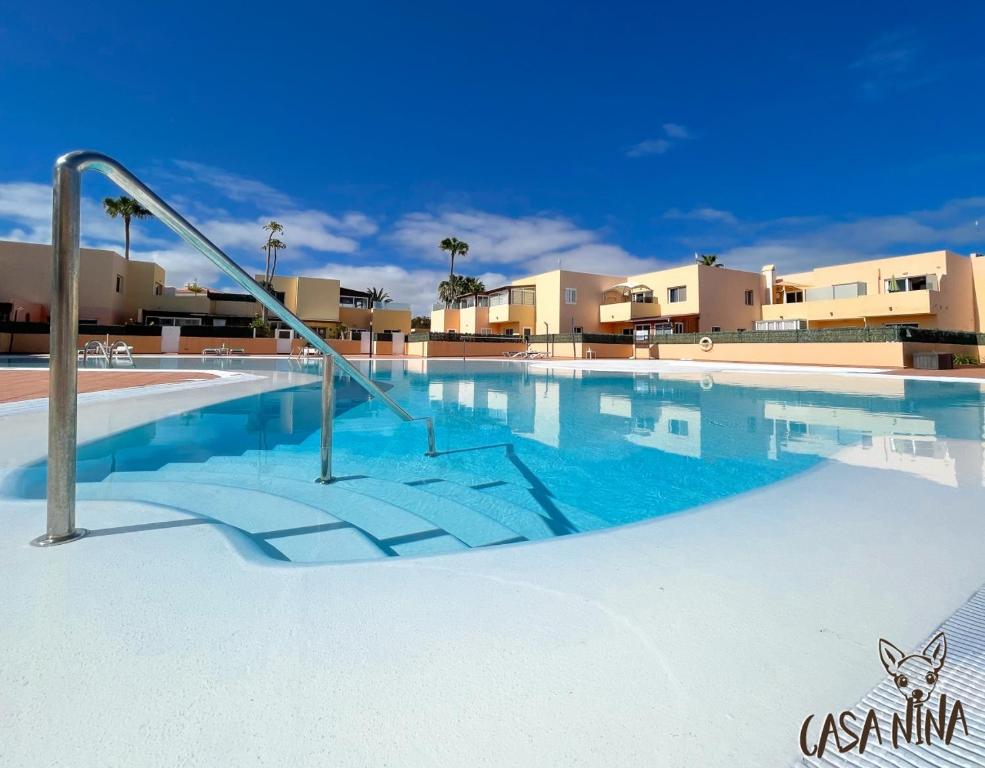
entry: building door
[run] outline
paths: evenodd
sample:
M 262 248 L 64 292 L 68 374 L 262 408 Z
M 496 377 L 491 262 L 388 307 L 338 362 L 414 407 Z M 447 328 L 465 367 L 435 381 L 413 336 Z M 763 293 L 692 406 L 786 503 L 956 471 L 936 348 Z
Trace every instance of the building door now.
M 292 345 L 294 337 L 294 333 L 293 329 L 287 328 L 279 328 L 275 331 L 276 345 L 276 354 L 290 354 L 292 350 Z
M 161 352 L 165 354 L 178 353 L 180 345 L 180 335 L 181 327 L 176 325 L 161 325 Z

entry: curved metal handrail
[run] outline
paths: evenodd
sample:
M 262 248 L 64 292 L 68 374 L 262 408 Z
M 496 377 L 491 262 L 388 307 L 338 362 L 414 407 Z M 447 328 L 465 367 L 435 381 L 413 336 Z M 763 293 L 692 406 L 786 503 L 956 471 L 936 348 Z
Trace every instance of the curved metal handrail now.
M 59 167 L 71 167 L 80 172 L 92 169 L 103 174 L 139 202 L 190 245 L 195 248 L 261 304 L 274 313 L 300 336 L 317 349 L 334 358 L 337 366 L 349 375 L 373 397 L 381 400 L 404 421 L 424 421 L 428 430 L 428 454 L 435 453 L 432 417 L 414 417 L 369 378 L 361 372 L 297 317 L 270 293 L 262 287 L 243 269 L 120 163 L 106 155 L 93 151 L 81 150 L 65 154 L 56 161 L 56 174 Z
M 77 425 L 76 382 L 78 315 L 78 287 L 81 198 L 81 172 L 97 170 L 130 195 L 265 307 L 275 314 L 302 338 L 320 351 L 373 397 L 382 401 L 403 421 L 422 421 L 427 429 L 428 456 L 436 455 L 436 442 L 432 417 L 414 417 L 369 378 L 336 351 L 183 217 L 121 164 L 107 155 L 82 149 L 58 157 L 54 167 L 53 231 L 53 301 L 51 306 L 48 495 L 48 529 L 46 535 L 36 540 L 39 545 L 61 543 L 84 535 L 84 530 L 75 528 L 75 468 Z

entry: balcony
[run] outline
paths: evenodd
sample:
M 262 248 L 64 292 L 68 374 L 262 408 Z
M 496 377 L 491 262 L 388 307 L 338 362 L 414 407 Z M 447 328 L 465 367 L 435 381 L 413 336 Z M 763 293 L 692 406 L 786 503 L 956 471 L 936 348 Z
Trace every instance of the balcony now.
M 628 322 L 638 318 L 661 316 L 661 306 L 656 302 L 625 301 L 615 303 L 601 304 L 599 308 L 599 318 L 602 323 Z
M 532 304 L 499 304 L 497 305 L 491 305 L 488 309 L 488 321 L 490 324 L 501 323 L 518 323 L 533 327 L 535 316 L 535 306 Z
M 936 290 L 911 290 L 841 298 L 829 298 L 809 299 L 802 302 L 767 305 L 762 306 L 763 320 L 797 319 L 818 322 L 867 318 L 891 318 L 896 316 L 932 315 L 937 313 L 940 305 L 940 293 Z

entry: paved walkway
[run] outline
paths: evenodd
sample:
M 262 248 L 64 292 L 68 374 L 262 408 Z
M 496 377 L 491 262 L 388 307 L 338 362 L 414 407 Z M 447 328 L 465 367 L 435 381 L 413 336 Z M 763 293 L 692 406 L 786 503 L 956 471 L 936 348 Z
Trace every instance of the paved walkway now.
M 195 371 L 181 372 L 174 371 L 164 372 L 106 370 L 102 371 L 79 371 L 78 391 L 84 393 L 199 380 L 216 377 L 212 374 Z M 48 397 L 48 370 L 0 370 L 0 404 Z
M 933 377 L 956 378 L 965 378 L 980 379 L 985 378 L 985 366 L 961 366 L 961 367 L 949 370 L 931 370 L 910 368 L 886 370 L 884 373 L 896 375 L 903 375 L 915 377 Z

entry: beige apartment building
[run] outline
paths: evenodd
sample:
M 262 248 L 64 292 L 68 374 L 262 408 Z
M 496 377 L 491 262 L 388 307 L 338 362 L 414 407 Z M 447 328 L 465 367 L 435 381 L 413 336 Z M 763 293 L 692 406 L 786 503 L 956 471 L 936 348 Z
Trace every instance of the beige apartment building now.
M 502 288 L 462 297 L 452 309 L 436 304 L 432 314 L 432 331 L 485 334 L 528 335 L 551 333 L 612 333 L 641 337 L 662 333 L 748 330 L 761 316 L 762 276 L 758 273 L 699 265 L 689 265 L 630 276 L 606 275 L 558 270 L 519 279 Z
M 246 326 L 261 313 L 261 308 L 249 294 L 206 289 L 191 290 L 167 286 L 164 268 L 153 262 L 127 260 L 112 250 L 82 248 L 81 253 L 79 296 L 79 319 L 84 324 L 115 325 L 127 323 L 169 325 Z M 297 276 L 274 277 L 274 291 L 292 313 L 324 335 L 337 335 L 340 330 L 367 330 L 409 333 L 411 324 L 410 306 L 396 303 L 372 304 L 368 293 L 342 287 L 338 279 Z M 0 241 L 0 319 L 21 322 L 48 322 L 51 286 L 51 245 Z
M 965 331 L 985 331 L 985 256 L 966 257 L 946 250 L 817 268 L 809 272 L 778 275 L 774 266 L 764 267 L 761 273 L 696 264 L 627 276 L 604 275 L 558 270 L 523 278 L 495 290 L 463 296 L 450 308 L 434 305 L 431 331 L 470 334 L 529 335 L 578 332 L 633 335 L 638 340 L 670 333 L 864 327 L 870 325 L 915 327 Z
M 776 276 L 774 266 L 763 267 L 767 301 L 756 329 L 831 328 L 877 326 L 903 326 L 949 330 L 985 331 L 985 256 L 975 255 L 969 257 L 941 249 L 931 252 L 816 268 L 808 272 Z

